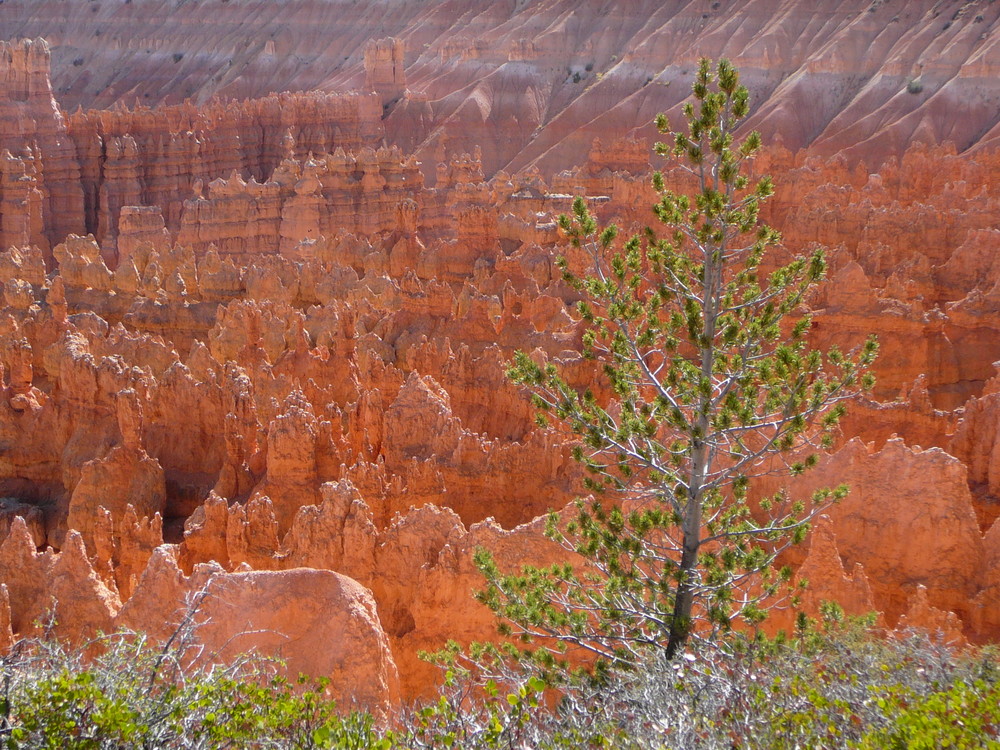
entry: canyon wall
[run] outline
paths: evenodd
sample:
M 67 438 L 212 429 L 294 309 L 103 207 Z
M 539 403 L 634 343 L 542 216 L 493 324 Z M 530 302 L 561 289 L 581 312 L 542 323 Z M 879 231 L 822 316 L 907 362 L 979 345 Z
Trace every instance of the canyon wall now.
M 697 54 L 732 54 L 755 98 L 752 122 L 775 136 L 753 166 L 778 184 L 765 212 L 791 249 L 829 247 L 830 277 L 811 300 L 815 344 L 851 348 L 876 331 L 882 346 L 873 398 L 852 404 L 839 445 L 791 489 L 800 493 L 847 481 L 853 489 L 793 559 L 812 584 L 808 604 L 838 597 L 850 611 L 879 610 L 886 626 L 925 625 L 976 643 L 1000 638 L 1000 376 L 998 172 L 996 51 L 999 7 L 990 3 L 834 3 L 822 14 L 792 2 L 616 4 L 584 3 L 297 3 L 263 4 L 249 0 L 185 6 L 151 0 L 83 4 L 6 0 L 4 30 L 49 37 L 0 48 L 0 233 L 0 531 L 0 616 L 18 637 L 38 633 L 52 613 L 55 631 L 73 642 L 116 626 L 151 628 L 163 637 L 192 599 L 204 595 L 204 642 L 220 649 L 252 630 L 279 634 L 256 645 L 289 660 L 289 669 L 333 676 L 338 695 L 382 707 L 429 689 L 436 671 L 415 656 L 446 641 L 490 637 L 493 618 L 470 597 L 479 582 L 471 555 L 485 545 L 507 566 L 559 558 L 542 533 L 544 512 L 562 509 L 582 488 L 569 437 L 535 427 L 529 401 L 503 374 L 517 348 L 562 365 L 574 382 L 601 381 L 579 354 L 574 291 L 563 283 L 553 258 L 567 251 L 554 222 L 576 193 L 586 195 L 596 213 L 631 230 L 649 221 L 652 113 L 680 105 Z M 65 114 L 59 103 L 100 107 Z
M 760 127 L 768 141 L 779 134 L 791 150 L 812 146 L 825 156 L 841 152 L 877 163 L 914 140 L 935 143 L 950 139 L 961 150 L 998 143 L 998 9 L 987 0 L 828 0 L 819 5 L 789 0 L 635 0 L 625 3 L 569 0 L 413 3 L 402 0 L 287 0 L 138 0 L 84 4 L 48 0 L 6 0 L 2 13 L 6 38 L 46 36 L 55 53 L 54 92 L 64 108 L 178 104 L 187 99 L 204 106 L 214 97 L 245 99 L 280 91 L 378 89 L 391 141 L 429 165 L 442 142 L 456 154 L 481 146 L 488 175 L 502 168 L 514 173 L 535 162 L 550 173 L 575 163 L 594 137 L 619 137 L 646 126 L 660 110 L 678 114 L 699 56 L 727 56 L 736 63 L 757 99 L 749 127 Z

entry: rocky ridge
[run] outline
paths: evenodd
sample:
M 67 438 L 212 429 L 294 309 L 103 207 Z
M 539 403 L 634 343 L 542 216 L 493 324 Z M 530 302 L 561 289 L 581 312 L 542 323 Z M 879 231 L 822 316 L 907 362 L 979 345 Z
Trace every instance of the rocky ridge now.
M 215 96 L 240 100 L 280 91 L 378 90 L 391 141 L 433 168 L 437 148 L 460 154 L 481 145 L 488 175 L 502 168 L 514 173 L 534 163 L 551 173 L 576 162 L 595 136 L 620 137 L 643 127 L 661 110 L 677 114 L 699 56 L 728 57 L 736 63 L 760 102 L 748 126 L 761 128 L 767 141 L 779 134 L 791 150 L 811 146 L 826 157 L 841 152 L 876 163 L 916 140 L 931 143 L 953 140 L 960 150 L 998 144 L 997 26 L 1000 10 L 987 0 L 832 0 L 819 6 L 792 0 L 633 0 L 628 3 L 568 0 L 410 3 L 403 0 L 292 0 L 278 4 L 264 0 L 137 0 L 76 5 L 53 0 L 7 0 L 3 10 L 7 38 L 47 36 L 56 54 L 54 91 L 65 108 L 178 104 L 187 99 L 204 106 Z

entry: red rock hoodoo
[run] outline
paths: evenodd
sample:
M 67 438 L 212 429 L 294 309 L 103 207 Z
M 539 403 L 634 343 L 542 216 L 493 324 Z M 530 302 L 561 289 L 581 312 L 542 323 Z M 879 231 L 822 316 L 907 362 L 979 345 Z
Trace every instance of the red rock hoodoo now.
M 332 676 L 337 695 L 382 707 L 427 689 L 435 671 L 415 658 L 419 650 L 491 634 L 493 617 L 469 597 L 478 584 L 472 551 L 489 546 L 503 564 L 555 559 L 538 516 L 573 499 L 581 479 L 564 438 L 533 426 L 530 404 L 504 377 L 505 362 L 518 347 L 562 363 L 582 382 L 592 371 L 573 351 L 580 333 L 553 257 L 562 251 L 554 217 L 585 194 L 601 217 L 629 224 L 647 221 L 653 114 L 679 112 L 698 56 L 731 57 L 754 98 L 750 122 L 770 144 L 754 168 L 772 174 L 779 189 L 766 215 L 791 248 L 830 247 L 831 278 L 812 300 L 817 344 L 851 346 L 876 331 L 882 343 L 874 397 L 852 405 L 841 444 L 793 489 L 848 482 L 853 493 L 822 522 L 799 563 L 813 587 L 807 599 L 839 598 L 852 613 L 877 609 L 887 626 L 923 625 L 972 642 L 1000 639 L 1000 262 L 1000 5 L 989 2 L 797 2 L 489 2 L 350 4 L 309 0 L 176 3 L 166 0 L 79 4 L 42 0 L 6 0 L 0 63 L 0 534 L 0 615 L 15 636 L 29 635 L 54 610 L 57 632 L 72 641 L 115 626 L 168 628 L 193 592 L 207 590 L 205 643 L 238 648 L 242 631 L 275 633 L 252 644 L 288 659 L 290 669 Z

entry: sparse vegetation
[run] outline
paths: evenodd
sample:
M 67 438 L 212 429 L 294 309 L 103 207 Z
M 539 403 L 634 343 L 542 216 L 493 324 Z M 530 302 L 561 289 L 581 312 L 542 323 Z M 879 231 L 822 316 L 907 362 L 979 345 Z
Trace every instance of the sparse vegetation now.
M 589 747 L 691 749 L 706 750 L 812 748 L 1000 748 L 1000 663 L 994 650 L 959 652 L 924 632 L 888 638 L 872 629 L 872 618 L 844 622 L 838 606 L 827 605 L 823 624 L 807 623 L 794 639 L 747 642 L 736 648 L 695 648 L 682 660 L 671 663 L 653 654 L 629 672 L 606 674 L 599 684 L 579 679 L 561 692 L 563 698 L 554 712 L 536 709 L 530 719 L 527 747 Z M 453 676 L 447 705 L 454 705 L 461 681 Z M 462 747 L 490 747 L 509 746 L 471 742 Z
M 919 77 L 911 80 L 907 83 L 906 89 L 908 93 L 913 94 L 920 94 L 923 90 L 923 84 Z
M 659 748 L 713 750 L 740 748 L 1000 748 L 1000 665 L 992 649 L 959 652 L 923 633 L 888 639 L 870 630 L 870 622 L 841 623 L 837 608 L 830 606 L 824 627 L 809 626 L 793 640 L 759 641 L 743 649 L 695 649 L 682 662 L 668 663 L 655 655 L 628 673 L 609 674 L 599 685 L 582 679 L 554 695 L 541 678 L 508 670 L 505 681 L 488 680 L 453 664 L 437 699 L 409 709 L 392 720 L 390 729 L 365 712 L 341 712 L 323 693 L 323 682 L 291 684 L 274 676 L 274 663 L 247 658 L 229 667 L 193 666 L 178 647 L 156 647 L 133 633 L 101 638 L 102 654 L 94 659 L 49 642 L 23 642 L 0 661 L 3 692 L 0 746 L 19 750 L 279 748 L 398 749 L 439 748 Z

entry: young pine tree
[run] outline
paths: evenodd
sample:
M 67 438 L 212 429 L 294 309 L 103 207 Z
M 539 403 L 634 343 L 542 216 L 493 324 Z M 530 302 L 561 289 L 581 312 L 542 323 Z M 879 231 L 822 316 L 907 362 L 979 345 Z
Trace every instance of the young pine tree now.
M 578 502 L 576 519 L 562 528 L 553 514 L 548 535 L 584 558 L 586 564 L 523 569 L 520 574 L 503 574 L 484 550 L 476 558 L 488 586 L 478 596 L 506 623 L 505 630 L 528 640 L 546 637 L 548 645 L 534 653 L 551 662 L 566 645 L 587 649 L 606 665 L 625 665 L 646 647 L 663 648 L 669 659 L 682 651 L 691 635 L 712 637 L 741 619 L 751 625 L 760 622 L 791 571 L 772 568 L 777 554 L 806 535 L 810 519 L 847 491 L 843 486 L 797 501 L 781 493 L 752 504 L 747 497 L 752 479 L 765 473 L 799 473 L 816 463 L 812 448 L 828 445 L 847 399 L 873 383 L 866 369 L 877 353 L 874 338 L 853 355 L 812 350 L 805 339 L 811 319 L 800 309 L 807 291 L 825 276 L 824 252 L 801 255 L 762 278 L 766 250 L 780 241 L 779 233 L 758 221 L 760 206 L 774 191 L 769 177 L 750 182 L 746 167 L 762 142 L 756 131 L 737 141 L 733 135 L 748 112 L 748 93 L 729 61 L 701 61 L 693 87 L 693 101 L 685 105 L 687 132 L 672 133 L 663 114 L 655 124 L 670 140 L 655 145 L 658 155 L 673 156 L 698 183 L 694 196 L 673 193 L 660 172 L 652 178 L 660 199 L 652 208 L 661 227 L 618 243 L 615 225 L 600 230 L 582 198 L 575 200 L 572 217 L 560 216 L 560 225 L 574 247 L 584 250 L 590 266 L 582 275 L 560 258 L 565 279 L 584 294 L 577 310 L 586 324 L 582 355 L 597 362 L 613 396 L 609 402 L 570 386 L 553 364 L 540 366 L 522 352 L 516 353 L 508 375 L 531 391 L 543 425 L 555 419 L 580 437 L 573 455 L 586 467 L 592 499 Z

